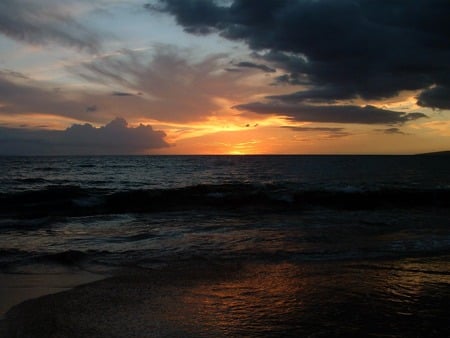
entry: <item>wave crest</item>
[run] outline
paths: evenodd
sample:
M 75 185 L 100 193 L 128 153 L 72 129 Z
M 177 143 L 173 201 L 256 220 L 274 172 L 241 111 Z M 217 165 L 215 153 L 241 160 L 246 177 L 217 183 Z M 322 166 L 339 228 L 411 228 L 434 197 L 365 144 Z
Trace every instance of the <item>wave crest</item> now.
M 276 209 L 297 210 L 314 207 L 323 207 L 341 209 L 411 208 L 422 207 L 433 207 L 444 208 L 450 206 L 450 189 L 392 189 L 363 190 L 358 188 L 341 187 L 342 189 L 303 190 L 287 186 L 275 185 L 258 185 L 243 183 L 207 185 L 197 185 L 171 189 L 158 189 L 114 191 L 103 189 L 85 189 L 75 186 L 50 186 L 40 190 L 4 194 L 0 195 L 0 215 L 11 217 L 28 218 L 54 216 L 73 216 L 103 214 L 136 213 L 185 210 L 207 208 L 234 209 L 257 208 L 263 210 L 272 210 Z

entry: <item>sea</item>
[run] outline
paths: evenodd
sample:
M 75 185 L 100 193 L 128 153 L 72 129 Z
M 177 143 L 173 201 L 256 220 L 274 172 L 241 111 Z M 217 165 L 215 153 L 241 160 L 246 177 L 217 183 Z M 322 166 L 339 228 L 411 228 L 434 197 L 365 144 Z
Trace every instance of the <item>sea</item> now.
M 199 264 L 240 264 L 246 272 L 239 282 L 224 282 L 193 292 L 186 300 L 207 304 L 208 325 L 214 326 L 214 336 L 237 337 L 450 337 L 448 318 L 450 311 L 450 156 L 307 156 L 262 156 L 106 156 L 0 157 L 0 274 L 59 274 L 71 269 L 107 274 L 122 268 L 162 269 L 175 263 L 194 268 Z

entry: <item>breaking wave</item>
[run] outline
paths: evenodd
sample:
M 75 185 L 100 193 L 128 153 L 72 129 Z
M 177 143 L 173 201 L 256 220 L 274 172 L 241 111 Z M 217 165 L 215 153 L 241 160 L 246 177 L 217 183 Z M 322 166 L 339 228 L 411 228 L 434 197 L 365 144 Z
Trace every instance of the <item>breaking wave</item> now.
M 357 187 L 345 186 L 338 188 L 307 190 L 297 189 L 281 185 L 259 185 L 243 183 L 203 185 L 194 185 L 181 188 L 163 189 L 135 189 L 118 191 L 96 188 L 88 189 L 70 185 L 54 186 L 48 186 L 40 190 L 0 194 L 0 213 L 3 217 L 28 218 L 55 216 L 72 216 L 106 214 L 135 213 L 144 213 L 164 211 L 178 211 L 207 208 L 228 209 L 244 209 L 249 208 L 265 210 L 298 210 L 317 207 L 351 210 L 397 208 L 410 208 L 425 207 L 446 208 L 450 206 L 450 188 L 425 189 L 415 188 L 379 188 L 372 190 L 365 190 Z

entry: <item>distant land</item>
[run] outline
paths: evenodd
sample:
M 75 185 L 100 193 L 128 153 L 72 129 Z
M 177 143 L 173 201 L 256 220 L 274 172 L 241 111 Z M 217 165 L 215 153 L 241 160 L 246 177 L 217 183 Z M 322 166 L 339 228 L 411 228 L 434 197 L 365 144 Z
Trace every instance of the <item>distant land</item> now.
M 450 150 L 446 150 L 448 151 L 443 151 L 433 152 L 417 154 L 417 155 L 424 156 L 450 156 Z

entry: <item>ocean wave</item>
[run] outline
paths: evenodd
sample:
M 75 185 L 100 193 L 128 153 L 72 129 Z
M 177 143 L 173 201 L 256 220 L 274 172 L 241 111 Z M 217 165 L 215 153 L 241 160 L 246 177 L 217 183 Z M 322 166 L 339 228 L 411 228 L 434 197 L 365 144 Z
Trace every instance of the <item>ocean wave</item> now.
M 104 258 L 115 255 L 106 251 L 89 250 L 85 251 L 79 250 L 69 250 L 57 252 L 44 252 L 26 251 L 14 249 L 8 249 L 6 250 L 0 250 L 1 257 L 0 262 L 0 271 L 12 273 L 30 273 L 46 271 L 55 271 L 55 267 L 77 268 L 86 269 L 95 265 L 97 257 L 104 257 L 103 261 L 109 261 Z M 113 263 L 118 263 L 113 259 L 108 259 Z
M 58 171 L 62 170 L 60 168 L 52 167 L 37 167 L 32 170 L 32 171 L 47 172 Z
M 368 251 L 353 250 L 349 249 L 339 251 L 331 250 L 317 250 L 300 252 L 276 251 L 278 252 L 251 251 L 238 253 L 219 251 L 204 252 L 195 250 L 181 253 L 167 249 L 163 253 L 150 250 L 132 250 L 115 252 L 104 250 L 69 250 L 58 252 L 29 252 L 18 250 L 0 250 L 3 257 L 0 260 L 0 271 L 6 273 L 40 273 L 44 271 L 56 271 L 60 268 L 79 269 L 90 271 L 105 271 L 118 268 L 135 267 L 146 268 L 175 263 L 187 262 L 195 260 L 213 262 L 241 261 L 273 263 L 288 262 L 297 263 L 320 262 L 348 262 L 354 264 L 360 264 L 363 268 L 367 262 L 381 262 L 386 260 L 409 259 L 421 259 L 431 261 L 440 257 L 448 259 L 449 255 L 448 249 L 436 248 L 432 247 L 425 250 L 417 250 L 396 252 L 384 251 L 380 248 Z M 435 272 L 443 274 L 440 270 Z
M 350 210 L 369 209 L 430 207 L 445 208 L 450 207 L 450 189 L 441 188 L 429 189 L 399 188 L 390 188 L 367 190 L 357 187 L 345 186 L 319 190 L 310 190 L 280 185 L 263 184 L 232 183 L 234 184 L 204 185 L 198 185 L 169 189 L 137 189 L 117 191 L 97 188 L 89 189 L 71 185 L 49 186 L 39 190 L 0 194 L 0 215 L 13 218 L 27 218 L 57 216 L 74 216 L 104 214 L 138 213 L 185 210 L 207 208 L 242 210 L 249 208 L 264 210 L 300 210 L 313 207 L 321 207 Z

